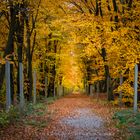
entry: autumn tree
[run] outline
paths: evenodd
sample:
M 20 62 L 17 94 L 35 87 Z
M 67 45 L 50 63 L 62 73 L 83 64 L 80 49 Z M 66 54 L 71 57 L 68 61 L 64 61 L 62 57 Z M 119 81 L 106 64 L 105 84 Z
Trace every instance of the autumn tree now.
M 124 54 L 117 52 L 120 45 L 125 44 L 123 43 L 119 43 L 124 39 L 128 39 L 126 44 L 125 46 L 130 46 L 131 42 L 135 42 L 137 47 L 132 48 L 137 48 L 138 50 L 138 36 L 139 29 L 137 25 L 138 19 L 137 21 L 135 20 L 138 14 L 138 12 L 137 8 L 139 7 L 139 3 L 137 2 L 132 3 L 132 1 L 131 0 L 126 2 L 124 1 L 118 2 L 115 0 L 111 1 L 113 2 L 107 1 L 102 1 L 104 2 L 99 1 L 93 2 L 92 0 L 90 1 L 84 1 L 80 0 L 76 1 L 61 1 L 63 8 L 65 12 L 67 15 L 65 22 L 62 21 L 64 29 L 67 25 L 67 28 L 72 28 L 73 26 L 73 34 L 72 34 L 75 39 L 72 41 L 76 41 L 80 44 L 82 44 L 88 48 L 92 46 L 95 51 L 96 51 L 98 55 L 93 58 L 93 60 L 96 58 L 100 60 L 104 66 L 104 75 L 105 81 L 104 83 L 107 88 L 108 94 L 108 100 L 112 100 L 113 98 L 113 92 L 114 88 L 118 85 L 119 77 L 119 71 L 117 75 L 113 75 L 114 66 L 116 67 L 114 68 L 119 68 L 121 64 L 122 71 L 124 68 L 125 70 L 124 74 L 129 72 L 123 64 L 123 59 L 127 58 L 126 57 L 126 54 L 127 53 L 123 52 Z M 110 50 L 114 50 L 116 54 L 120 54 L 116 56 L 122 60 L 122 62 L 116 64 L 112 64 L 113 59 L 109 59 L 114 57 L 113 56 L 114 52 L 111 56 L 112 51 Z M 131 66 L 129 65 L 129 68 L 133 70 L 133 67 L 135 62 L 133 62 Z M 123 47 L 118 50 L 122 51 L 126 49 Z M 129 36 L 134 36 L 132 35 L 136 36 L 133 39 Z M 108 84 L 110 86 L 107 86 L 107 79 L 109 79 Z M 92 61 L 98 65 L 99 65 L 98 61 L 96 62 Z M 130 59 L 132 55 L 130 53 L 129 57 Z M 122 55 L 125 55 L 125 57 L 122 57 Z M 126 80 L 130 78 L 126 77 Z M 128 62 L 129 63 L 129 60 L 125 60 Z M 136 25 L 134 26 L 132 28 L 132 25 Z M 135 32 L 136 30 L 137 28 L 137 33 Z M 138 57 L 137 53 L 135 55 Z M 95 71 L 97 70 L 95 67 Z

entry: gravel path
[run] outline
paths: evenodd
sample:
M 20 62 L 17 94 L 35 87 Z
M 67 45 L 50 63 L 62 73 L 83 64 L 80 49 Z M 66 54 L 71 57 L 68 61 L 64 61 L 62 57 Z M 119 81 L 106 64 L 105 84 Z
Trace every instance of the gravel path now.
M 53 119 L 48 128 L 49 128 L 49 131 L 45 131 L 50 133 L 46 133 L 48 139 L 61 140 L 113 140 L 112 135 L 105 127 L 105 120 L 104 120 L 99 116 L 94 113 L 94 109 L 93 104 L 90 99 L 86 96 L 70 95 L 72 96 L 66 97 L 68 98 L 63 98 L 54 103 L 50 108 L 51 111 L 53 107 L 54 110 L 57 110 L 57 113 L 55 114 Z

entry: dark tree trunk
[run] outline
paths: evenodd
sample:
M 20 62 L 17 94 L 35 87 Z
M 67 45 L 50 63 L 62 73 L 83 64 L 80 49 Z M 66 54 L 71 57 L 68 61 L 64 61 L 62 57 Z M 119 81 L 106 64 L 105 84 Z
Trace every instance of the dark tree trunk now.
M 28 75 L 29 85 L 28 89 L 29 99 L 27 100 L 31 101 L 32 99 L 32 94 L 33 86 L 33 82 L 32 69 L 32 59 L 30 56 L 28 59 Z
M 51 96 L 53 96 L 55 92 L 54 93 L 55 85 L 56 80 L 55 82 L 56 72 L 56 65 L 55 67 L 56 63 L 56 57 L 54 56 L 50 56 L 46 58 L 49 59 L 51 62 L 52 60 L 51 68 L 50 66 L 46 66 L 46 73 L 50 73 L 51 76 L 49 80 L 48 91 L 48 97 Z M 51 41 L 52 37 L 52 33 L 51 32 L 48 36 L 50 41 L 49 40 L 47 44 L 46 42 L 46 53 L 54 52 L 52 53 L 56 54 L 57 53 L 57 49 L 58 41 L 56 40 L 52 41 L 54 42 Z
M 105 82 L 106 86 L 108 89 L 107 88 L 108 94 L 108 99 L 109 101 L 113 100 L 113 94 L 112 90 L 111 79 L 109 70 L 109 66 L 105 64 L 104 66 L 105 72 Z M 104 48 L 102 48 L 101 52 L 102 50 L 102 57 L 104 62 L 107 62 L 106 57 L 106 49 Z M 107 87 L 107 83 L 108 81 L 108 85 Z M 109 82 L 108 80 L 109 77 Z
M 96 6 L 95 15 L 98 16 L 99 14 L 99 9 L 98 0 L 96 0 Z
M 53 93 L 55 93 L 54 89 L 55 91 L 55 88 L 56 80 L 55 82 L 56 74 L 56 57 L 57 49 L 58 41 L 56 39 L 54 42 L 54 52 L 55 56 L 54 57 L 54 61 L 53 72 L 52 73 L 54 81 L 53 84 Z M 54 96 L 55 96 L 55 95 L 54 94 Z
M 98 16 L 100 15 L 102 18 L 103 14 L 101 4 L 101 0 L 96 0 L 96 6 L 95 11 L 95 15 Z
M 33 84 L 32 69 L 32 64 L 31 49 L 31 44 L 30 33 L 28 29 L 27 30 L 27 71 L 28 75 L 27 73 L 28 79 L 28 83 L 29 81 L 28 86 L 28 92 L 29 96 L 28 100 L 31 101 L 32 100 L 32 96 Z
M 116 0 L 112 0 L 113 4 L 114 11 L 116 15 L 115 14 L 114 21 L 116 22 L 120 21 L 118 19 L 118 14 L 117 16 L 118 9 L 117 5 Z
M 20 84 L 19 77 L 19 63 L 22 63 L 22 53 L 23 55 L 22 51 L 24 40 L 24 14 L 23 10 L 25 6 L 23 5 L 25 4 L 17 4 L 16 7 L 17 7 L 16 10 L 18 16 L 19 12 L 20 14 L 21 15 L 16 17 L 16 22 L 15 20 L 16 26 L 16 35 L 17 47 L 18 61 L 17 77 L 17 89 L 18 101 L 19 99 L 19 92 L 20 94 L 19 87 L 19 82 Z
M 27 16 L 25 20 L 26 24 L 26 34 L 27 48 L 27 54 L 26 52 L 27 56 L 26 55 L 27 59 L 27 76 L 28 82 L 27 93 L 28 91 L 27 95 L 28 93 L 27 97 L 27 100 L 30 101 L 32 100 L 32 96 L 33 84 L 32 69 L 32 62 L 31 47 L 31 35 L 29 21 L 28 17 Z
M 14 51 L 14 39 L 15 27 L 15 23 L 16 15 L 14 7 L 12 3 L 10 5 L 10 19 L 9 32 L 6 48 L 4 53 L 4 57 L 5 57 L 10 54 L 11 56 L 11 60 L 13 60 L 12 54 Z M 0 90 L 1 90 L 3 85 L 5 74 L 5 65 L 2 65 L 1 69 L 0 70 L 0 76 L 1 74 L 0 83 Z M 12 100 L 14 95 L 14 90 L 13 75 L 13 67 L 11 64 L 11 72 L 10 70 L 11 76 L 11 92 Z

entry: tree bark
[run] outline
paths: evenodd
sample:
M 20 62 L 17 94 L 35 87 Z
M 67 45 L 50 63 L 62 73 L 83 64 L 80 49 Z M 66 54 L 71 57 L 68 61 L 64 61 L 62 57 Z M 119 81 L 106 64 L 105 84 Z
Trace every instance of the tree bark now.
M 11 60 L 13 60 L 12 54 L 14 51 L 14 39 L 15 27 L 15 23 L 16 15 L 14 7 L 12 1 L 10 4 L 10 13 L 9 17 L 10 15 L 10 20 L 9 31 L 7 43 L 4 54 L 3 58 L 4 57 L 8 56 L 6 55 L 11 55 Z M 1 69 L 0 67 L 0 76 L 1 74 L 0 83 L 0 90 L 1 90 L 3 85 L 5 74 L 5 65 L 2 65 Z M 13 67 L 11 64 L 10 74 L 11 72 L 11 94 L 13 100 L 14 89 L 13 76 Z
M 104 65 L 105 75 L 105 82 L 107 89 L 108 93 L 107 93 L 108 95 L 108 99 L 109 101 L 113 100 L 113 94 L 112 90 L 111 79 L 109 70 L 109 66 L 106 64 Z M 103 47 L 101 51 L 102 51 L 101 55 L 102 54 L 103 61 L 106 63 L 107 62 L 106 57 L 106 49 L 104 48 Z M 109 77 L 109 82 L 108 80 Z M 107 85 L 108 82 L 108 87 Z
M 17 77 L 17 89 L 18 101 L 19 99 L 19 92 L 20 94 L 19 88 L 20 84 L 18 83 L 20 83 L 19 78 L 19 63 L 22 63 L 22 58 L 23 54 L 22 56 L 23 53 L 22 53 L 24 41 L 24 18 L 25 14 L 23 13 L 26 12 L 22 9 L 25 9 L 25 5 L 24 3 L 22 4 L 17 4 L 16 7 L 17 16 L 18 14 L 19 16 L 16 17 L 16 22 L 15 20 L 16 28 L 16 38 L 17 46 L 18 62 Z M 20 15 L 19 14 L 20 12 Z

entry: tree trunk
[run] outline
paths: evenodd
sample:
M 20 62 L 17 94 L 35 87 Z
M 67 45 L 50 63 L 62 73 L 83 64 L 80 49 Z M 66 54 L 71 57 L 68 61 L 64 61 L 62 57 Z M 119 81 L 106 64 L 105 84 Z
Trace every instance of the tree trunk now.
M 114 21 L 116 22 L 120 21 L 118 19 L 118 14 L 117 16 L 118 9 L 117 5 L 116 0 L 112 0 L 113 4 L 114 11 L 116 15 L 114 17 Z
M 18 16 L 16 18 L 16 31 L 17 45 L 18 60 L 17 78 L 17 87 L 18 101 L 19 99 L 19 92 L 20 94 L 19 87 L 20 86 L 19 83 L 20 83 L 19 78 L 19 63 L 22 63 L 22 58 L 23 54 L 22 56 L 22 51 L 24 40 L 24 12 L 21 10 L 25 7 L 24 4 L 17 4 L 17 16 L 18 14 L 20 11 L 20 16 Z
M 5 57 L 10 54 L 11 54 L 11 60 L 13 60 L 12 54 L 14 51 L 14 39 L 15 27 L 15 23 L 16 15 L 15 10 L 11 2 L 10 7 L 10 19 L 9 32 L 8 39 L 6 47 L 4 54 L 4 58 Z M 1 90 L 3 85 L 5 74 L 5 65 L 2 65 L 1 69 L 0 67 L 0 76 L 1 74 L 0 83 L 0 90 Z M 13 100 L 14 89 L 13 76 L 13 67 L 11 64 L 11 71 L 10 69 L 11 77 L 11 94 Z
M 32 61 L 31 50 L 31 46 L 30 33 L 28 29 L 27 32 L 27 72 L 28 80 L 29 84 L 28 82 L 28 89 L 27 87 L 28 91 L 28 100 L 31 101 L 32 99 L 33 82 L 32 69 Z
M 109 70 L 109 66 L 105 64 L 104 66 L 105 74 L 105 83 L 108 83 L 108 85 L 106 85 L 108 93 L 108 99 L 109 101 L 113 100 L 113 94 L 112 90 L 111 79 Z M 107 62 L 106 57 L 106 49 L 104 48 L 102 48 L 102 53 L 103 61 L 106 63 Z M 109 77 L 109 82 L 108 80 Z

